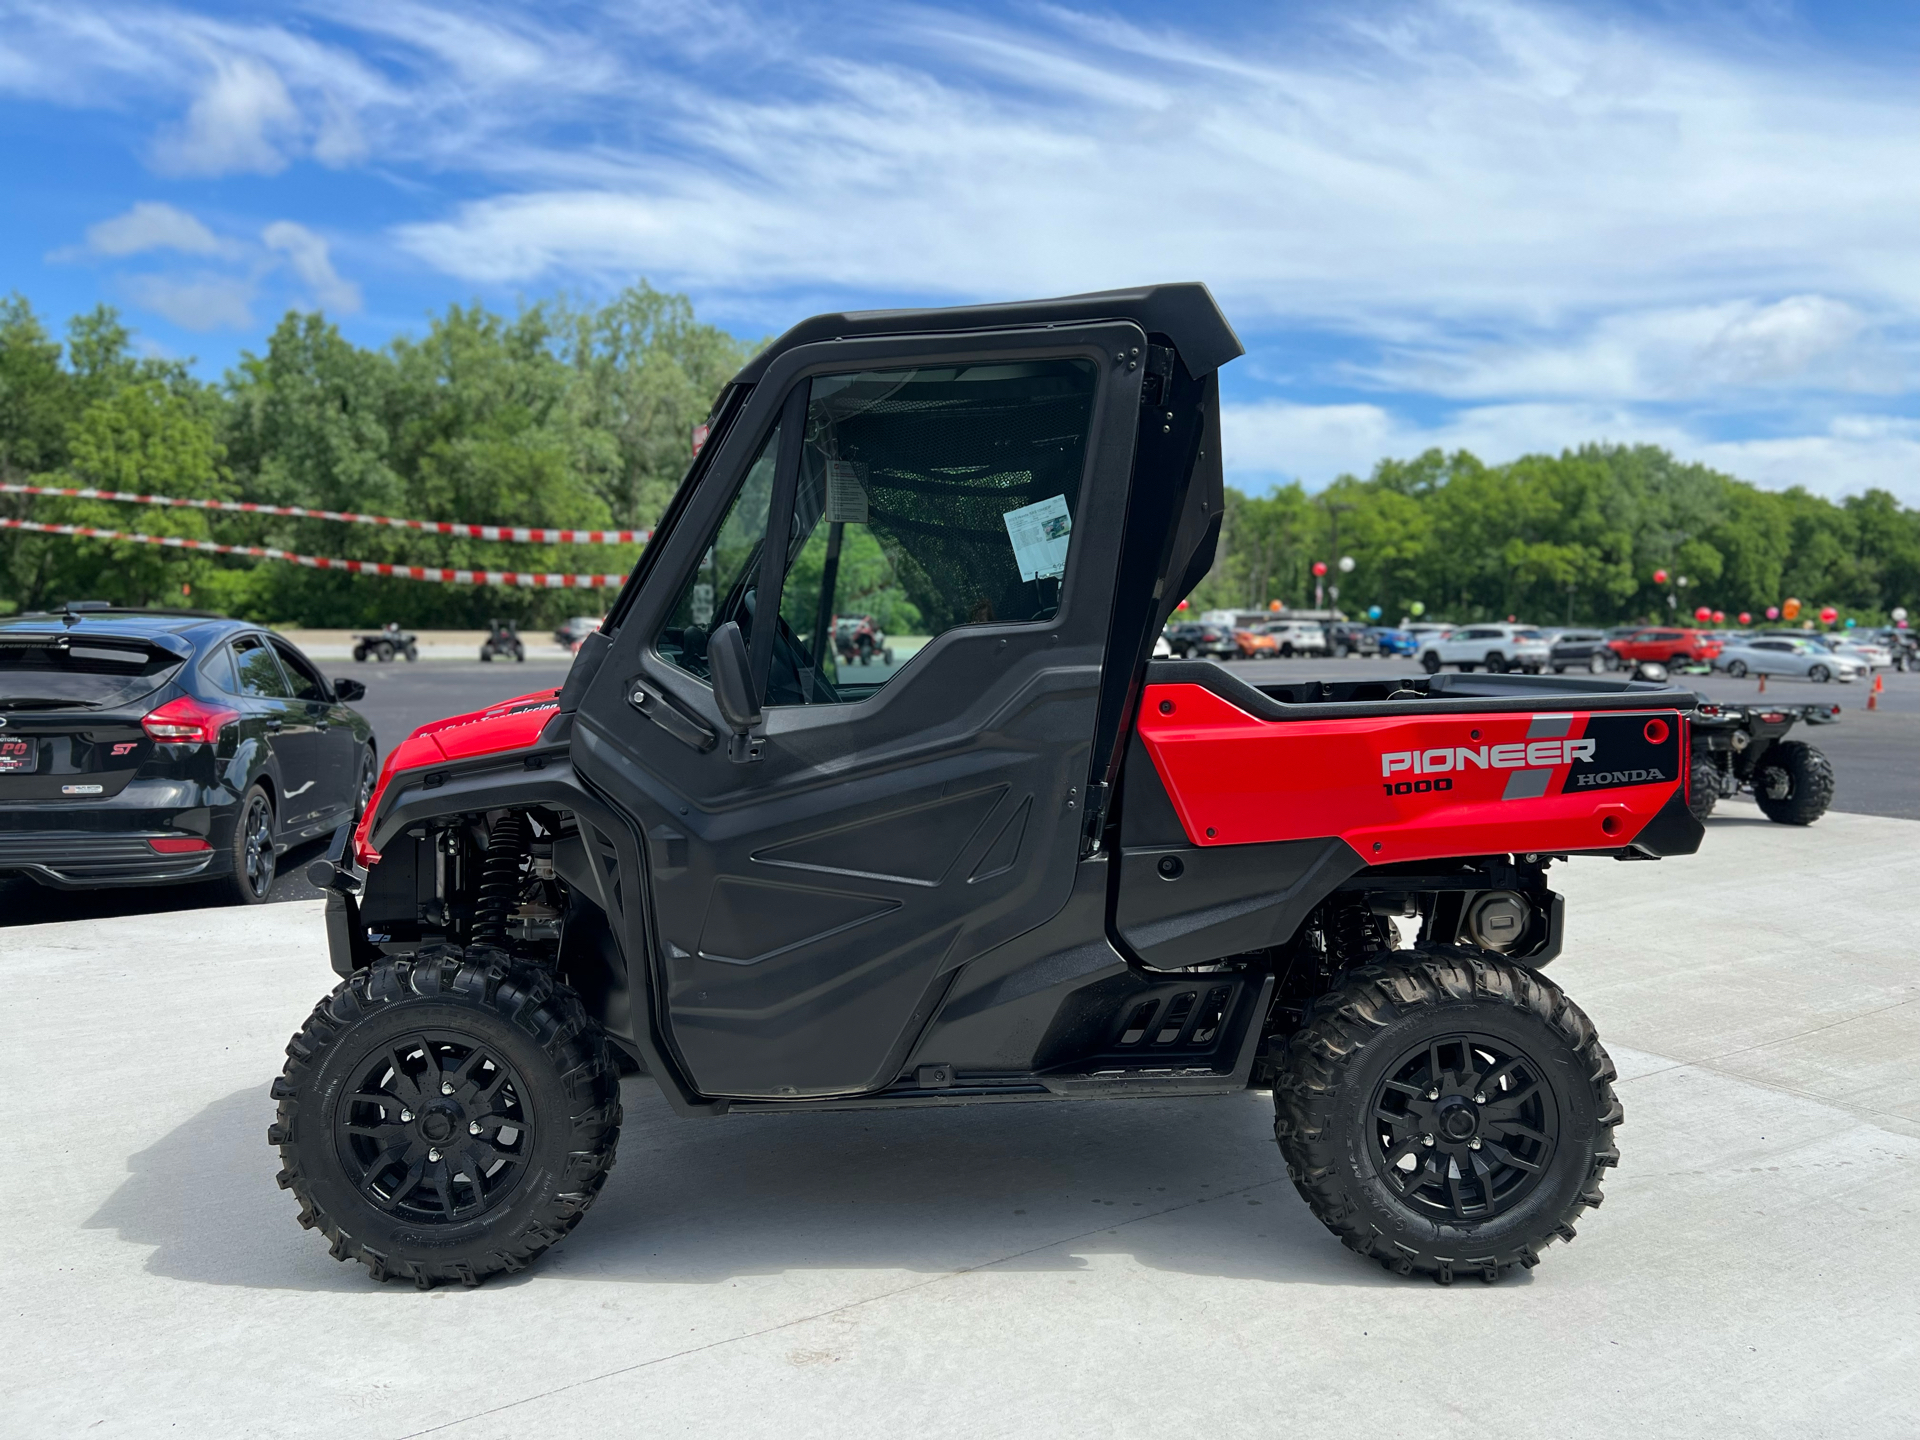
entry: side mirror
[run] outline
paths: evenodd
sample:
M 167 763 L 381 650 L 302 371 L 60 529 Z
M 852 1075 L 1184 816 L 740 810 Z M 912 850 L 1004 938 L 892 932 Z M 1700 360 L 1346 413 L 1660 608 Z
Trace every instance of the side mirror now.
M 714 630 L 708 640 L 707 654 L 716 702 L 727 725 L 737 735 L 745 735 L 761 722 L 761 710 L 752 692 L 749 656 L 746 642 L 736 622 L 730 621 Z
M 336 699 L 345 704 L 365 699 L 366 687 L 363 682 L 349 678 L 333 679 L 332 686 Z

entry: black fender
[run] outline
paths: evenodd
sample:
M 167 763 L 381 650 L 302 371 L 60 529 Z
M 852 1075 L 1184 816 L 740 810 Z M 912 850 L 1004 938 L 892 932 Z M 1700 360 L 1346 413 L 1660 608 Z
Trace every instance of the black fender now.
M 582 826 L 585 854 L 567 855 L 556 849 L 556 867 L 575 892 L 602 910 L 622 963 L 628 1009 L 624 1025 L 616 1015 L 606 1029 L 611 1042 L 628 1051 L 657 1082 L 674 1110 L 685 1115 L 723 1115 L 729 1102 L 707 1099 L 693 1088 L 658 1020 L 662 1010 L 657 993 L 645 850 L 629 819 L 589 787 L 573 768 L 565 746 L 543 746 L 397 773 L 387 784 L 369 838 L 377 851 L 412 827 L 445 817 L 508 809 L 539 807 L 573 814 Z M 340 930 L 347 938 L 337 943 L 329 898 L 329 939 L 336 971 L 360 959 L 352 944 L 366 945 L 354 895 L 336 888 L 343 902 Z

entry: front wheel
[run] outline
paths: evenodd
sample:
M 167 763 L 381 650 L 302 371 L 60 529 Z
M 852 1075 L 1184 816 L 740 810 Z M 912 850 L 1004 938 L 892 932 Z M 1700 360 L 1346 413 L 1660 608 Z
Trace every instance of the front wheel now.
M 1742 679 L 1748 674 L 1748 668 L 1744 661 L 1734 660 L 1727 665 L 1726 672 L 1731 679 Z
M 410 643 L 404 647 L 404 657 L 407 662 L 411 663 L 417 661 L 419 657 L 417 648 L 414 644 Z
M 390 643 L 382 640 L 374 648 L 375 658 L 381 663 L 387 663 L 393 660 L 395 653 L 395 647 Z
M 1754 797 L 1766 817 L 1778 823 L 1806 826 L 1821 818 L 1831 803 L 1835 780 L 1830 762 L 1822 751 L 1802 741 L 1777 741 L 1769 749 L 1753 778 Z
M 1588 662 L 1589 672 L 1597 675 L 1606 673 L 1610 668 L 1606 654 L 1596 652 L 1590 655 Z
M 492 662 L 494 658 L 494 653 L 490 644 L 482 647 L 479 653 L 479 658 L 481 662 L 486 663 Z
M 267 1137 L 281 1152 L 279 1183 L 300 1201 L 299 1223 L 326 1236 L 336 1260 L 358 1259 L 377 1280 L 407 1279 L 423 1289 L 454 1280 L 473 1286 L 492 1273 L 520 1270 L 570 1231 L 595 1199 L 613 1162 L 621 1117 L 617 1072 L 603 1036 L 574 992 L 539 969 L 487 950 L 468 957 L 445 945 L 357 972 L 321 1003 L 288 1045 L 288 1062 L 271 1089 L 279 1110 Z
M 1831 671 L 1826 665 L 1816 664 L 1808 670 L 1808 680 L 1818 683 L 1828 683 L 1831 679 Z
M 1294 1184 L 1319 1219 L 1349 1248 L 1403 1275 L 1426 1274 L 1445 1284 L 1466 1273 L 1491 1281 L 1512 1265 L 1533 1266 L 1547 1242 L 1574 1239 L 1573 1221 L 1600 1202 L 1603 1171 L 1619 1161 L 1611 1137 L 1623 1114 L 1611 1084 L 1616 1072 L 1587 1018 L 1552 982 L 1518 964 L 1480 951 L 1446 946 L 1422 953 L 1400 952 L 1350 972 L 1344 985 L 1314 1002 L 1303 1028 L 1290 1038 L 1275 1086 L 1276 1136 Z
M 1421 658 L 1421 666 L 1427 674 L 1432 675 L 1439 673 L 1442 668 L 1442 662 L 1436 652 L 1428 651 Z
M 367 648 L 363 645 L 357 645 L 353 648 L 352 655 L 352 659 L 357 663 L 364 662 L 367 658 Z
M 1508 668 L 1508 663 L 1505 657 L 1496 652 L 1490 652 L 1485 658 L 1485 665 L 1489 674 L 1504 674 Z

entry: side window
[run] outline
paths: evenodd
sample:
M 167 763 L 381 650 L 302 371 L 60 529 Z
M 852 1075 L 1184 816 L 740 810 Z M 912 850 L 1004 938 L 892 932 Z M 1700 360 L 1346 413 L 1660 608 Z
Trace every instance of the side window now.
M 286 646 L 275 644 L 273 648 L 279 659 L 291 688 L 293 698 L 322 703 L 326 698 L 326 690 L 317 673 L 305 659 Z
M 240 694 L 238 682 L 235 674 L 231 646 L 222 645 L 209 653 L 200 668 L 202 674 L 208 681 L 229 694 Z
M 291 698 L 286 679 L 270 647 L 257 636 L 244 636 L 232 643 L 233 656 L 242 695 L 266 698 Z
M 767 704 L 856 702 L 884 686 L 919 647 L 953 628 L 974 624 L 1041 623 L 1055 616 L 1061 601 L 1099 374 L 1092 361 L 1047 359 L 824 376 L 812 380 L 777 642 Z
M 664 626 L 656 646 L 663 658 L 703 679 L 708 679 L 707 638 L 716 627 L 733 619 L 750 635 L 762 542 L 766 532 L 780 432 L 777 424 L 763 445 Z

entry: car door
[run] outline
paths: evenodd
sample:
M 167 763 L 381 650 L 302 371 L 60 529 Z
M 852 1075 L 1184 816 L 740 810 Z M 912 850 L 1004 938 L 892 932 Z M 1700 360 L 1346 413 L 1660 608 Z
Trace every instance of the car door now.
M 290 683 L 267 636 L 252 632 L 235 638 L 230 647 L 241 694 L 253 702 L 265 732 L 264 739 L 274 761 L 272 769 L 279 790 L 275 797 L 276 827 L 282 834 L 297 830 L 311 819 L 324 768 L 319 734 L 304 704 L 295 700 Z
M 889 1085 L 960 966 L 1057 914 L 1074 886 L 1103 656 L 1140 406 L 1142 331 L 1126 322 L 967 335 L 848 340 L 797 347 L 772 363 L 652 561 L 579 708 L 572 751 L 577 770 L 639 821 L 648 859 L 652 950 L 668 1041 L 701 1092 L 718 1096 L 778 1098 L 860 1093 Z M 705 664 L 710 635 L 729 621 L 745 629 L 765 707 L 764 734 L 730 745 Z M 872 613 L 890 635 L 925 637 L 892 668 L 838 666 L 827 630 L 835 613 Z
M 314 665 L 293 646 L 275 636 L 271 642 L 287 678 L 293 705 L 300 711 L 313 736 L 312 747 L 316 765 L 315 784 L 310 794 L 313 802 L 308 823 L 321 823 L 339 816 L 351 807 L 358 778 L 360 745 L 344 709 L 337 704 L 328 685 Z

